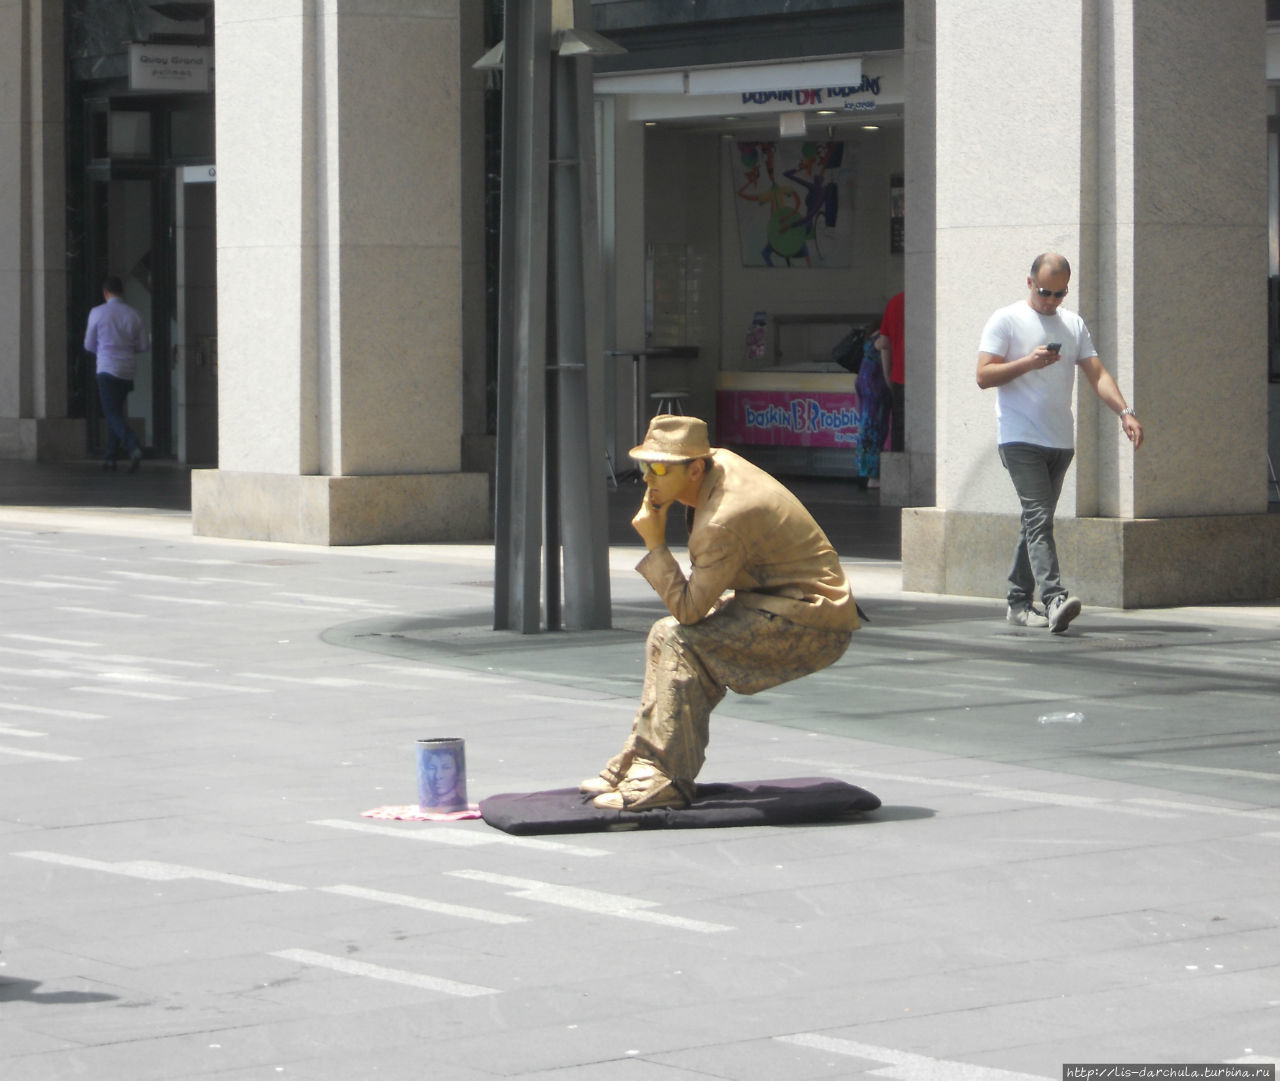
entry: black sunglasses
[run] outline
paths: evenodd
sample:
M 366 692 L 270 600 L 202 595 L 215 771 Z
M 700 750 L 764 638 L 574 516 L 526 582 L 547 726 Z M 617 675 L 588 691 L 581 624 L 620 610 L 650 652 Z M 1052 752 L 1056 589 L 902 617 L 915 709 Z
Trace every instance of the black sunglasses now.
M 1067 289 L 1056 291 L 1051 290 L 1041 287 L 1036 287 L 1036 292 L 1042 297 L 1053 297 L 1059 299 L 1063 298 L 1069 293 Z

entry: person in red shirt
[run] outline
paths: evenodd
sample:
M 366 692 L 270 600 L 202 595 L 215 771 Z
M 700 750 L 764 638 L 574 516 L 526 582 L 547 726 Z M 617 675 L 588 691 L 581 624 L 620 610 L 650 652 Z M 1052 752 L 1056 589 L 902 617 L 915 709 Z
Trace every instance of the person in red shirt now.
M 892 413 L 890 443 L 890 451 L 899 452 L 904 450 L 905 349 L 904 326 L 904 292 L 899 292 L 890 299 L 884 311 L 878 335 L 873 345 L 880 351 L 886 379 L 891 389 L 892 399 Z

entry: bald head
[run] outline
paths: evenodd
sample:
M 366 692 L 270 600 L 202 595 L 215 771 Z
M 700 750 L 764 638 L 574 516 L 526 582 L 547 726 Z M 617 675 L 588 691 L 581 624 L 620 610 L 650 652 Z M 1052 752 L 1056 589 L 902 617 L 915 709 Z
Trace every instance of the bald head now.
M 1030 273 L 1033 279 L 1038 279 L 1040 271 L 1044 269 L 1050 274 L 1056 275 L 1064 273 L 1069 277 L 1071 273 L 1071 268 L 1067 259 L 1060 254 L 1053 252 L 1046 252 L 1037 256 L 1033 262 Z

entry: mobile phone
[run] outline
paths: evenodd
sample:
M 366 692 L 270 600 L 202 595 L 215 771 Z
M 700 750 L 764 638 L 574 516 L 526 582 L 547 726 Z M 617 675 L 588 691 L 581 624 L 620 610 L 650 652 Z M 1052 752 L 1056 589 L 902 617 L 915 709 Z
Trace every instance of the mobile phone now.
M 1061 349 L 1061 342 L 1051 342 L 1046 344 L 1045 348 L 1054 353 L 1059 353 Z

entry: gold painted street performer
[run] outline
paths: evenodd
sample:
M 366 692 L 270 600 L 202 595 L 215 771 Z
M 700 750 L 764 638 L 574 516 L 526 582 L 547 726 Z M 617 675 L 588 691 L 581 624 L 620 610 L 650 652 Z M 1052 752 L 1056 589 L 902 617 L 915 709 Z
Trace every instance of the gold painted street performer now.
M 825 534 L 797 498 L 772 476 L 727 449 L 710 447 L 705 421 L 685 416 L 654 416 L 642 444 L 629 453 L 642 467 L 647 492 L 632 523 L 648 551 L 637 567 L 672 613 L 654 624 L 648 636 L 642 700 L 630 735 L 619 754 L 579 787 L 598 807 L 631 810 L 689 805 L 709 740 L 709 715 L 729 689 L 746 696 L 825 668 L 841 658 L 860 623 L 858 610 L 837 556 Z M 667 516 L 674 503 L 685 505 L 691 573 L 687 579 L 666 544 Z

